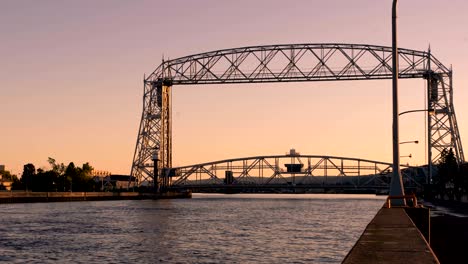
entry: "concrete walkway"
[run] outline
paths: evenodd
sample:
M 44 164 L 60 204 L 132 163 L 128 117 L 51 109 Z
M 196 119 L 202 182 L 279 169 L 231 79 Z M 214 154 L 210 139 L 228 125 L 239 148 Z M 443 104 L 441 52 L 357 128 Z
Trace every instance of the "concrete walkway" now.
M 414 264 L 421 263 L 439 263 L 436 257 L 422 235 L 410 219 L 403 208 L 382 208 L 377 214 L 367 227 L 358 241 L 342 262 L 348 264 L 354 263 L 358 264 L 369 263 L 410 263 Z

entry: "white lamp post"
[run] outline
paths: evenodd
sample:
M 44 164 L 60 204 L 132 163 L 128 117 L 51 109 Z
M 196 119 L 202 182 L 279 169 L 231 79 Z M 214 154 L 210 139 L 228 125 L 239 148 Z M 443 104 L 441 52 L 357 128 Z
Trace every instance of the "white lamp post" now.
M 396 20 L 397 16 L 397 0 L 393 0 L 392 11 L 392 80 L 392 84 L 393 110 L 393 156 L 393 173 L 389 193 L 390 196 L 404 196 L 404 190 L 402 178 L 400 170 L 399 140 L 399 123 L 398 116 L 399 118 L 398 107 L 398 80 L 399 68 L 398 59 L 397 34 L 397 24 Z M 402 206 L 406 205 L 405 199 L 392 199 L 392 205 Z

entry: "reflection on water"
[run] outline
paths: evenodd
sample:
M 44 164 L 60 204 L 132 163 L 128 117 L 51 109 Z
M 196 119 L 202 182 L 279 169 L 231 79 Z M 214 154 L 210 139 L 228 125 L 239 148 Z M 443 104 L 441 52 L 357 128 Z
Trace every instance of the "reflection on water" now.
M 0 261 L 38 263 L 50 262 L 103 263 L 240 263 L 340 263 L 384 201 L 385 197 L 366 195 L 266 194 L 239 194 L 233 195 L 211 194 L 195 194 L 193 199 L 178 200 L 112 201 L 63 203 L 7 204 L 0 205 L 2 212 L 0 228 Z

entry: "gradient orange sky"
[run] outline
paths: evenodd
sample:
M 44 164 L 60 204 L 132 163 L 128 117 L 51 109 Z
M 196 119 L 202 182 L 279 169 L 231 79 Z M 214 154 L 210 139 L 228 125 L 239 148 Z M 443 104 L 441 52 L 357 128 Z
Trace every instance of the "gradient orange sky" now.
M 142 109 L 143 74 L 152 72 L 160 63 L 163 56 L 171 59 L 200 52 L 251 45 L 298 43 L 359 43 L 391 46 L 391 0 L 265 1 L 180 1 L 17 1 L 9 0 L 0 2 L 0 89 L 1 99 L 0 162 L 15 174 L 21 174 L 23 165 L 29 162 L 48 169 L 47 158 L 51 157 L 66 164 L 71 161 L 79 165 L 88 162 L 97 169 L 126 174 L 130 171 Z M 349 82 L 230 85 L 173 86 L 173 154 L 174 166 L 245 156 L 283 154 L 293 147 L 303 154 L 331 155 L 391 161 L 391 81 L 355 81 Z M 399 0 L 399 46 L 405 48 L 426 50 L 430 44 L 434 55 L 447 66 L 453 65 L 455 106 L 462 142 L 468 141 L 468 106 L 465 102 L 468 97 L 468 2 L 463 0 L 442 1 L 428 0 Z M 402 115 L 400 123 L 400 140 L 419 140 L 420 144 L 401 145 L 401 155 L 413 154 L 413 159 L 401 159 L 414 165 L 425 163 L 424 113 Z M 424 108 L 424 80 L 400 80 L 400 111 Z

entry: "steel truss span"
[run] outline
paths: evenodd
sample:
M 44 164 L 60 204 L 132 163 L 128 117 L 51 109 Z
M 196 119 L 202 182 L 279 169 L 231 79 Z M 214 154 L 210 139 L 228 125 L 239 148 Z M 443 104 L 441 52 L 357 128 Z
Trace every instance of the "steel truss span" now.
M 171 90 L 173 85 L 187 85 L 243 83 L 357 80 L 392 79 L 392 51 L 390 47 L 360 44 L 288 44 L 284 45 L 255 46 L 213 51 L 164 61 L 144 81 L 143 109 L 133 161 L 131 174 L 141 183 L 153 181 L 153 164 L 152 157 L 155 152 L 159 153 L 162 181 L 168 181 L 164 177 L 169 174 L 172 166 L 172 139 Z M 427 109 L 434 109 L 435 115 L 428 115 L 428 157 L 434 163 L 438 161 L 443 149 L 453 148 L 458 162 L 464 162 L 464 155 L 458 130 L 453 103 L 453 93 L 452 70 L 446 67 L 429 52 L 404 49 L 399 49 L 399 78 L 424 78 L 427 83 Z
M 266 190 L 292 188 L 299 189 L 331 188 L 336 189 L 359 189 L 388 190 L 391 178 L 392 164 L 388 163 L 361 159 L 340 157 L 308 155 L 298 155 L 259 156 L 218 161 L 175 168 L 172 185 L 176 188 L 186 188 L 202 191 L 230 189 L 245 190 L 252 188 L 258 191 L 262 189 Z M 421 168 L 404 166 L 402 173 L 406 187 L 418 188 L 425 179 L 424 172 Z

